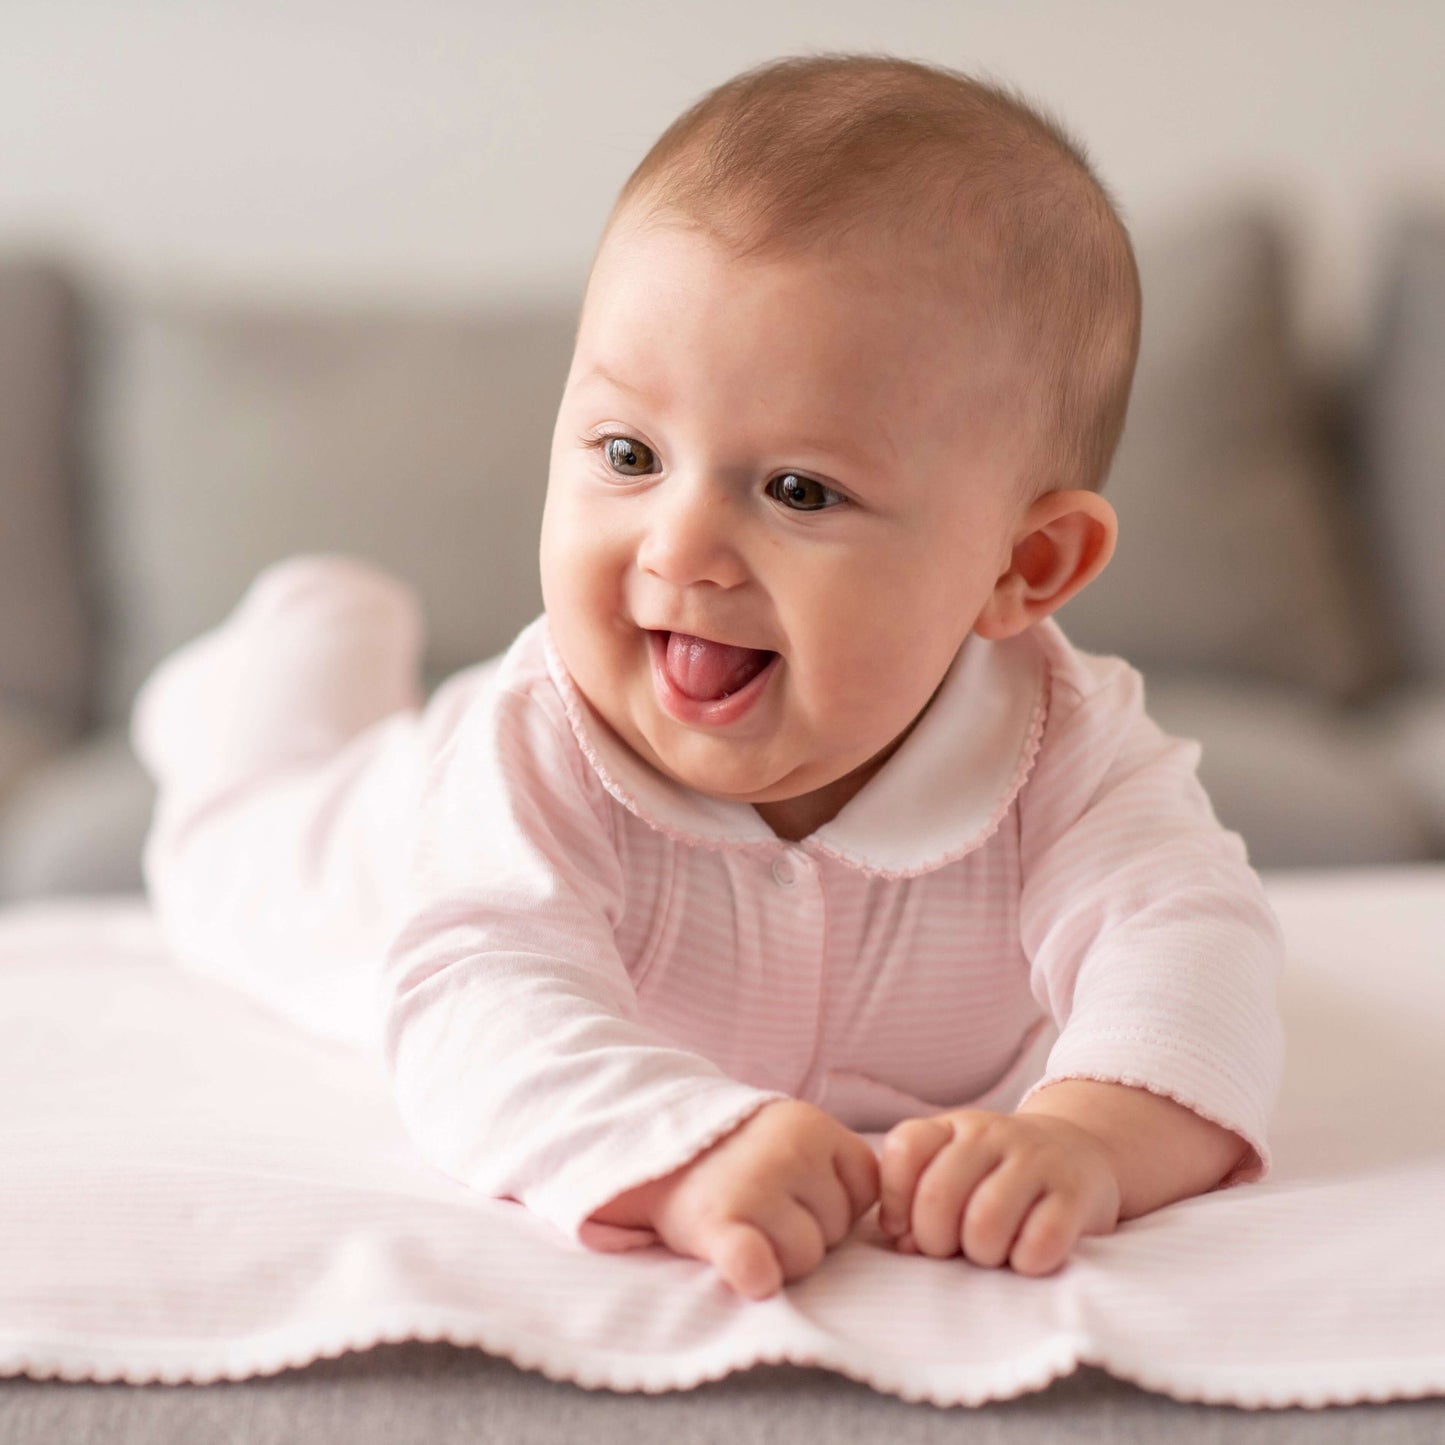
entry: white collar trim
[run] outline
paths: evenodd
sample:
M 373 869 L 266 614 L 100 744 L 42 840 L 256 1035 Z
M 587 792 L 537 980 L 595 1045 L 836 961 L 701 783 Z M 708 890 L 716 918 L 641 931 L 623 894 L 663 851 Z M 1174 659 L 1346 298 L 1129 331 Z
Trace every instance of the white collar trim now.
M 793 845 L 775 835 L 752 805 L 713 798 L 682 786 L 644 762 L 606 724 L 579 691 L 562 662 L 544 617 L 543 637 L 547 669 L 561 696 L 576 740 L 608 792 L 644 822 L 680 842 L 716 848 L 763 846 L 826 854 L 867 874 L 899 878 L 930 872 L 973 851 L 995 833 L 1032 768 L 1041 741 L 1048 703 L 1047 667 L 1041 642 L 1028 632 L 996 644 L 972 633 L 954 658 L 932 703 L 894 754 L 833 819 Z

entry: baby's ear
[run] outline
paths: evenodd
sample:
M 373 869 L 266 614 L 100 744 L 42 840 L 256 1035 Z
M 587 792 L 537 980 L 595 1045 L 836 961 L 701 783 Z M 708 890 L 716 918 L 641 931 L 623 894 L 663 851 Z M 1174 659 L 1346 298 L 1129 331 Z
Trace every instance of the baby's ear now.
M 1046 492 L 1028 507 L 1016 533 L 1008 568 L 998 578 L 994 589 L 972 629 L 985 638 L 998 641 L 1017 634 L 1055 611 L 1102 572 L 1112 556 L 1117 536 L 1117 516 L 1109 502 L 1095 492 L 1084 490 Z

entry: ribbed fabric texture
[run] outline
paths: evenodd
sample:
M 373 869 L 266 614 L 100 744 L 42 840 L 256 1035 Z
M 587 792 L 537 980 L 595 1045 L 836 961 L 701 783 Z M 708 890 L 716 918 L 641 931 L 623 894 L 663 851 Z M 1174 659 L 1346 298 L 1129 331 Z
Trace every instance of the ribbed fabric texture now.
M 1050 622 L 1002 645 L 971 638 L 921 724 L 836 820 L 796 844 L 774 838 L 753 809 L 699 797 L 621 755 L 564 675 L 541 616 L 501 656 L 451 678 L 423 708 L 419 695 L 420 619 L 403 585 L 347 558 L 299 558 L 264 573 L 229 621 L 164 664 L 138 698 L 133 739 L 162 790 L 145 864 L 156 916 L 176 956 L 321 1034 L 381 1048 L 403 1125 L 426 1160 L 482 1194 L 518 1200 L 573 1238 L 602 1251 L 650 1243 L 652 1233 L 587 1224 L 589 1214 L 629 1187 L 678 1167 L 771 1098 L 808 1098 L 860 1131 L 968 1103 L 1011 1109 L 1027 1089 L 1070 1076 L 1122 1081 L 1168 1095 L 1238 1132 L 1253 1148 L 1229 1183 L 1260 1177 L 1268 1167 L 1267 1118 L 1281 1080 L 1280 933 L 1239 838 L 1220 827 L 1195 777 L 1198 746 L 1166 737 L 1145 715 L 1139 675 L 1120 661 L 1078 654 Z

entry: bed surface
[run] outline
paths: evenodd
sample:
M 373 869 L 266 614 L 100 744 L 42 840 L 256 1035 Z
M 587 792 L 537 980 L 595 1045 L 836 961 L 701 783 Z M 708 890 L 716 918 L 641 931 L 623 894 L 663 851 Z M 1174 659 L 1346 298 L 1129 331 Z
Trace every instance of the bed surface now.
M 266 1360 L 220 1309 L 204 1323 L 241 1363 L 216 1383 L 124 1383 L 124 1379 L 186 1378 L 144 1366 L 146 1329 L 129 1327 L 113 1276 L 96 1302 L 52 1288 L 60 1273 L 24 1260 L 27 1228 L 45 1197 L 34 1193 L 27 1216 L 14 1201 L 34 1184 L 36 1157 L 61 1170 L 87 1139 L 83 1132 L 37 1155 L 25 1130 L 24 1083 L 34 1077 L 48 1096 L 77 1069 L 78 1052 L 46 1082 L 45 1064 L 66 1041 L 27 993 L 0 994 L 0 1051 L 11 1054 L 10 1107 L 0 1114 L 0 1144 L 14 1162 L 9 1220 L 0 1206 L 0 1445 L 13 1441 L 346 1440 L 351 1445 L 391 1441 L 715 1440 L 750 1444 L 822 1432 L 832 1441 L 961 1439 L 986 1441 L 1281 1440 L 1437 1441 L 1445 1438 L 1445 1247 L 1439 1228 L 1445 1087 L 1438 1014 L 1445 995 L 1445 868 L 1277 876 L 1266 880 L 1292 947 L 1285 994 L 1292 1072 L 1277 1120 L 1283 1216 L 1300 1236 L 1338 1231 L 1277 1276 L 1229 1280 L 1224 1265 L 1281 1232 L 1266 1210 L 1268 1183 L 1173 1207 L 1108 1240 L 1089 1242 L 1063 1317 L 1075 1319 L 1071 1355 L 1034 1356 L 1029 1375 L 983 1389 L 992 1401 L 953 1409 L 910 1397 L 893 1322 L 921 1304 L 953 1311 L 957 1342 L 1007 1324 L 995 1293 L 1008 1272 L 979 1271 L 960 1295 L 875 1293 L 867 1318 L 851 1320 L 825 1279 L 785 1291 L 783 1323 L 760 1312 L 730 1322 L 733 1345 L 755 1327 L 773 1342 L 686 1381 L 594 1389 L 602 1370 L 579 1354 L 496 1347 L 469 1348 L 448 1331 L 355 1332 L 350 1346 L 317 1340 Z M 723 1335 L 703 1266 L 662 1254 L 658 1260 L 578 1254 L 567 1269 L 620 1269 L 653 1289 L 628 1299 L 627 1328 L 675 1307 L 673 1324 L 715 1344 Z M 1195 1245 L 1220 1243 L 1199 1222 L 1226 1225 L 1223 1250 L 1180 1273 L 1175 1294 L 1118 1296 L 1150 1304 L 1150 1327 L 1130 1334 L 1110 1292 L 1141 1252 L 1193 1266 Z M 1170 1331 L 1170 1306 L 1185 1324 L 1216 1282 L 1239 1310 L 1236 1337 L 1189 1360 L 1187 1330 Z M 95 1234 L 100 1196 L 78 1181 L 54 1198 Z M 876 1265 L 862 1250 L 819 1271 L 866 1286 Z M 168 1167 L 189 1157 L 175 1140 L 159 1139 L 146 1156 Z M 164 1171 L 144 1213 L 163 1212 L 178 1176 Z M 141 1291 L 135 1301 L 161 1318 L 176 1303 Z M 1391 1098 L 1410 1102 L 1376 1129 L 1373 1110 Z M 295 1176 L 305 1194 L 337 1164 L 320 1157 L 316 1174 Z M 11 968 L 27 956 L 0 947 L 0 991 Z M 168 1343 L 177 1359 L 190 1349 L 174 1317 Z M 1395 1260 L 1385 1223 L 1398 1229 L 1409 1258 Z M 1261 1408 L 1185 1402 L 1231 1395 Z M 13 915 L 0 914 L 0 940 L 17 937 Z M 1358 1314 L 1358 1349 L 1339 1346 Z M 31 1049 L 29 1072 L 16 1068 L 17 1043 Z M 94 904 L 76 899 L 75 916 L 98 917 Z M 150 987 L 164 987 L 164 971 L 151 962 Z M 445 1283 L 461 1279 L 441 1252 Z M 93 1337 L 75 1323 L 94 1317 Z

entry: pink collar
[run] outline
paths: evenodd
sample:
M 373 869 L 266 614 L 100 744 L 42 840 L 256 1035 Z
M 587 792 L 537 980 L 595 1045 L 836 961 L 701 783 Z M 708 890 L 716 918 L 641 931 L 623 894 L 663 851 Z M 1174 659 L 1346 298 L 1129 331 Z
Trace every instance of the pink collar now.
M 1047 708 L 1047 665 L 1037 629 L 1055 625 L 1050 621 L 999 644 L 971 634 L 955 657 L 932 704 L 896 752 L 833 819 L 793 846 L 778 838 L 751 805 L 711 798 L 675 782 L 638 757 L 607 725 L 581 694 L 561 661 L 544 615 L 542 631 L 547 669 L 561 696 L 576 739 L 607 791 L 645 823 L 684 844 L 710 847 L 789 846 L 828 855 L 867 874 L 899 878 L 930 872 L 973 851 L 996 831 L 1032 768 L 1042 735 Z

